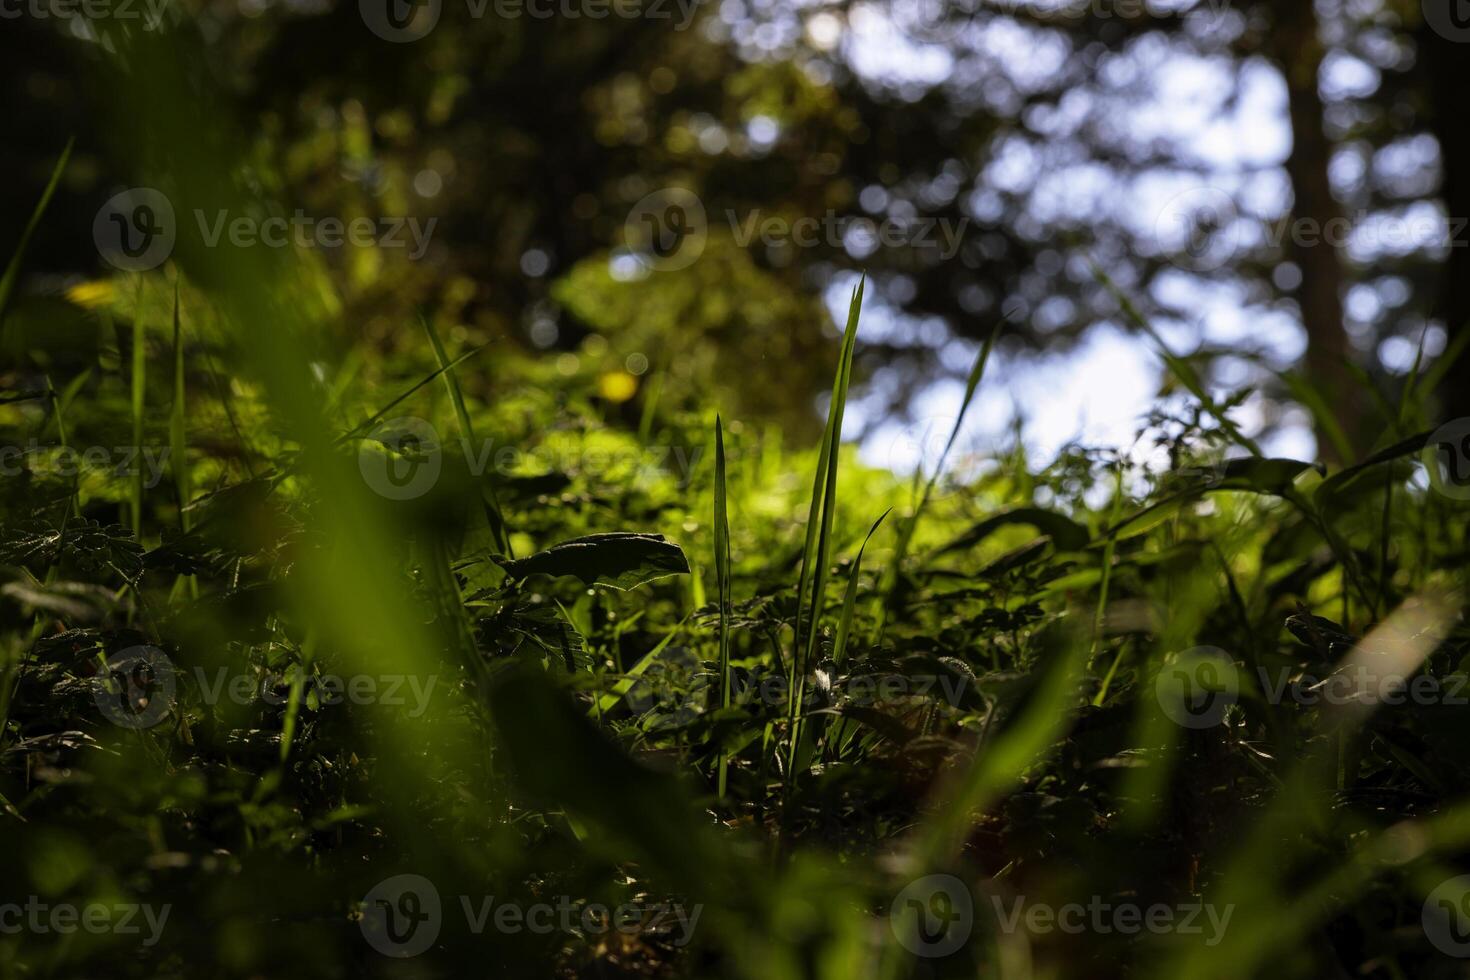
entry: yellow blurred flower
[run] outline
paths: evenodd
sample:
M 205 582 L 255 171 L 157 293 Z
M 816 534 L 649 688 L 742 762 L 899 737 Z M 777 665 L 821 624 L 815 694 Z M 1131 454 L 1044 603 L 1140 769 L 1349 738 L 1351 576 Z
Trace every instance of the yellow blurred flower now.
M 111 305 L 114 299 L 115 293 L 114 286 L 110 281 L 102 280 L 81 283 L 68 289 L 65 297 L 71 302 L 86 309 L 94 309 Z
M 610 402 L 619 403 L 629 400 L 636 394 L 638 387 L 638 381 L 636 377 L 624 371 L 613 371 L 602 374 L 598 381 L 598 389 L 600 396 Z

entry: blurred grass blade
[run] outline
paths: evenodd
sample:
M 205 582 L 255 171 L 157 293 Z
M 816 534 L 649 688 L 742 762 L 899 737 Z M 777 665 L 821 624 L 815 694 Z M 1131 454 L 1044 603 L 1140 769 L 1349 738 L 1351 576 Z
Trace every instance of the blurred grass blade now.
M 178 500 L 181 530 L 186 533 L 189 529 L 189 514 L 187 509 L 191 499 L 190 473 L 186 453 L 186 395 L 185 358 L 181 320 L 179 289 L 176 279 L 174 291 L 173 318 L 173 401 L 170 416 L 170 450 Z
M 721 881 L 726 851 L 719 847 L 710 825 L 674 778 L 639 765 L 605 737 L 540 669 L 519 662 L 501 672 L 489 690 L 492 717 L 516 780 L 539 804 L 560 806 L 587 827 L 587 844 L 613 854 L 633 852 L 679 890 L 697 897 L 717 897 L 710 887 Z
M 136 303 L 133 318 L 131 377 L 131 412 L 133 444 L 140 452 L 144 439 L 146 388 L 146 340 L 141 302 Z M 144 468 L 140 466 L 134 469 L 130 498 L 132 526 L 140 544 L 143 536 L 142 518 L 145 476 Z M 138 292 L 141 300 L 141 283 Z
M 1078 704 L 1076 695 L 1089 647 L 1073 630 L 1060 626 L 1047 631 L 1038 640 L 1044 645 L 1038 659 L 1046 667 L 1023 707 L 983 744 L 977 746 L 973 758 L 934 811 L 922 834 L 920 851 L 925 867 L 942 867 L 955 857 L 973 821 L 1020 780 L 1026 771 L 1056 750 Z
M 1353 451 L 1347 436 L 1323 394 L 1299 371 L 1283 371 L 1276 374 L 1286 384 L 1292 396 L 1309 410 L 1318 429 L 1327 436 L 1341 459 L 1348 460 L 1353 458 Z
M 31 239 L 41 220 L 53 196 L 68 163 L 75 141 L 73 136 L 65 146 L 11 256 L 10 260 L 0 280 L 0 342 L 5 338 L 4 326 L 10 298 L 19 277 L 20 268 Z
M 428 318 L 424 316 L 422 323 L 432 347 L 457 416 L 466 459 L 471 458 L 476 441 L 474 431 L 457 378 L 437 332 Z M 514 557 L 507 525 L 496 494 L 494 477 L 486 477 L 481 481 L 482 495 L 492 533 L 501 552 L 510 558 Z

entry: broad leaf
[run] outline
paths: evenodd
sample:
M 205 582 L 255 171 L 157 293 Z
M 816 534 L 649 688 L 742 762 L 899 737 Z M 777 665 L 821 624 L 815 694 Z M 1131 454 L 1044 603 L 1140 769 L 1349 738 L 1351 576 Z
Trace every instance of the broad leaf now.
M 520 580 L 539 573 L 555 577 L 574 576 L 588 585 L 598 584 L 625 591 L 661 578 L 690 572 L 687 560 L 678 545 L 657 534 L 626 532 L 613 532 L 587 536 L 560 543 L 547 550 L 522 559 L 495 558 L 511 578 Z

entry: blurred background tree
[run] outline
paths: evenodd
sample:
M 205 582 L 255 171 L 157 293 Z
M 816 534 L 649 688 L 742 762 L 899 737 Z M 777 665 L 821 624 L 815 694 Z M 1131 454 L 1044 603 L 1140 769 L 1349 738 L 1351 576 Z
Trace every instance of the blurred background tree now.
M 874 309 L 860 352 L 864 421 L 874 424 L 944 378 L 962 377 L 979 342 L 1004 323 L 1003 355 L 1067 350 L 1091 330 L 1133 330 L 1095 267 L 1135 299 L 1174 351 L 1207 356 L 1216 387 L 1263 386 L 1247 407 L 1249 428 L 1312 427 L 1326 456 L 1358 456 L 1386 431 L 1380 409 L 1341 396 L 1356 375 L 1372 376 L 1389 405 L 1418 356 L 1444 365 L 1447 416 L 1470 414 L 1465 387 L 1467 233 L 1455 216 L 1470 216 L 1470 146 L 1454 115 L 1465 36 L 1445 3 L 1371 0 L 1283 4 L 1174 0 L 761 3 L 739 0 L 639 5 L 644 16 L 508 16 L 445 0 L 437 27 L 413 43 L 388 43 L 367 28 L 360 4 L 247 0 L 170 8 L 171 29 L 196 34 L 201 58 L 256 150 L 241 167 L 307 215 L 433 217 L 432 246 L 416 261 L 402 249 L 340 249 L 327 256 L 351 336 L 387 348 L 419 341 L 402 327 L 418 309 L 461 326 L 464 340 L 502 340 L 554 355 L 576 354 L 623 380 L 603 391 L 633 422 L 660 376 L 663 408 L 715 389 L 722 400 L 811 438 L 836 332 L 829 309 L 860 269 L 869 272 Z M 78 150 L 28 260 L 27 301 L 36 302 L 104 269 L 86 232 L 103 200 L 148 176 L 127 170 L 127 119 L 108 118 L 108 98 L 89 69 L 97 45 L 85 21 L 28 17 L 7 21 L 0 47 L 12 83 L 0 94 L 11 129 L 0 162 L 33 180 L 4 186 L 2 240 L 15 241 L 59 148 L 75 133 Z M 639 202 L 670 187 L 692 190 L 705 210 L 697 260 L 678 270 L 651 269 L 630 253 L 625 231 Z M 763 220 L 829 216 L 906 223 L 943 220 L 961 231 L 955 255 L 922 240 L 886 245 L 847 225 L 809 245 L 744 237 Z

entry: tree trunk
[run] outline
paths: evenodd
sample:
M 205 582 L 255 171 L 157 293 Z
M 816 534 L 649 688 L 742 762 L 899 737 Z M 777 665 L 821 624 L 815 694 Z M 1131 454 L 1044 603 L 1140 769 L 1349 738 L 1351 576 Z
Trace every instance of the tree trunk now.
M 1443 175 L 1441 193 L 1454 232 L 1454 219 L 1470 219 L 1470 128 L 1464 120 L 1467 45 L 1446 37 L 1425 25 L 1416 37 L 1421 55 L 1421 66 L 1429 99 L 1429 127 L 1439 143 Z M 1454 351 L 1457 341 L 1463 344 L 1439 391 L 1441 421 L 1470 416 L 1470 340 L 1464 339 L 1470 330 L 1470 246 L 1457 245 L 1451 248 L 1444 266 L 1434 315 L 1443 321 L 1448 335 L 1448 350 Z
M 1345 434 L 1353 454 L 1360 452 L 1364 434 L 1363 397 L 1348 366 L 1351 353 L 1343 321 L 1344 264 L 1338 248 L 1328 240 L 1327 230 L 1343 228 L 1343 211 L 1331 192 L 1328 169 L 1332 147 L 1326 135 L 1318 81 L 1324 53 L 1312 0 L 1291 0 L 1278 6 L 1278 20 L 1270 42 L 1273 56 L 1287 83 L 1293 146 L 1285 165 L 1293 189 L 1292 234 L 1288 235 L 1287 255 L 1301 269 L 1302 281 L 1296 295 L 1307 336 L 1304 370 L 1307 381 L 1317 389 Z M 1317 424 L 1318 452 L 1323 459 L 1340 464 L 1353 461 L 1345 458 Z M 1341 240 L 1334 231 L 1331 242 Z

